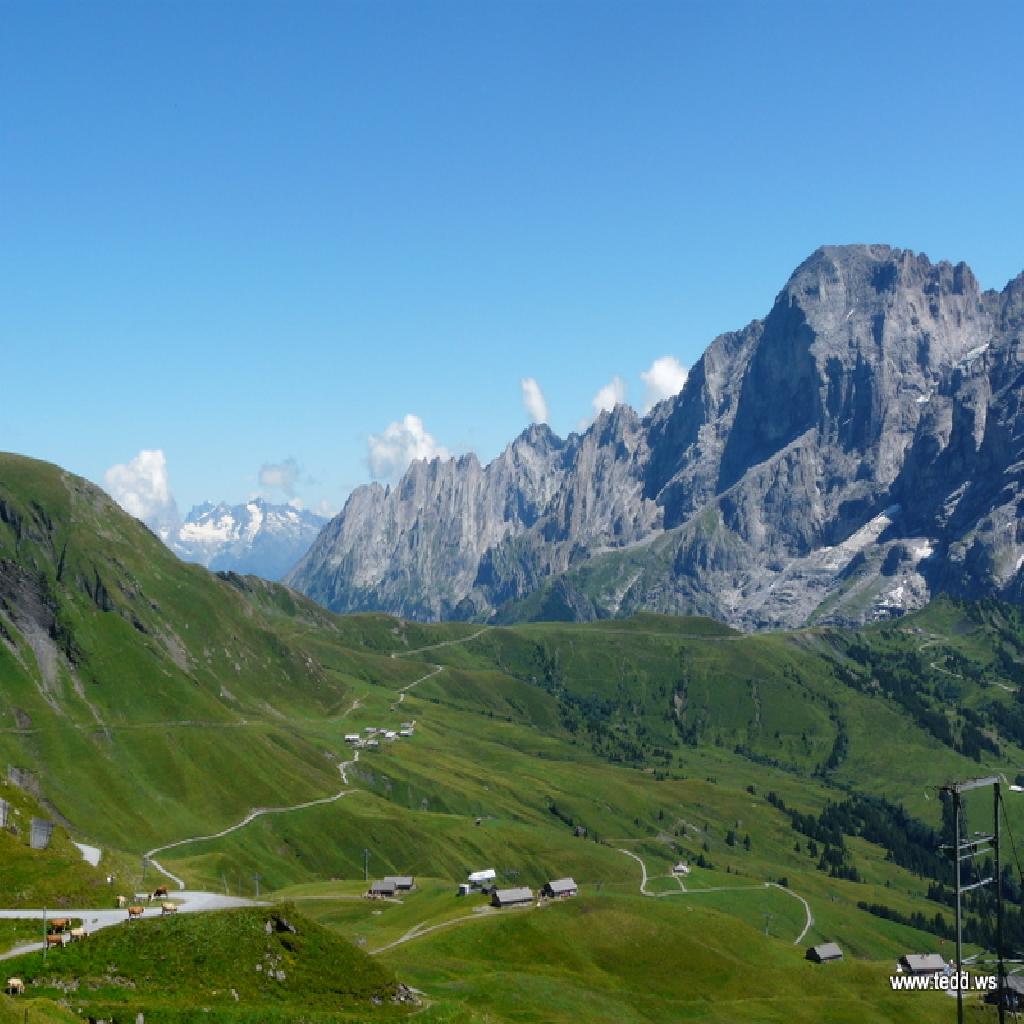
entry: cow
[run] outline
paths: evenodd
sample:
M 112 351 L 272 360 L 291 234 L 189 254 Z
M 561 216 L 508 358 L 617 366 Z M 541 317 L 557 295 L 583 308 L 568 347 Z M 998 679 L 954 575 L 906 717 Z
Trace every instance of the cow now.
M 69 918 L 53 918 L 48 923 L 48 930 L 51 934 L 65 931 L 71 926 L 71 922 Z
M 51 933 L 46 936 L 46 942 L 47 948 L 54 946 L 64 946 L 64 939 L 63 934 L 57 933 Z
M 5 993 L 12 996 L 19 995 L 24 995 L 25 991 L 25 983 L 21 978 L 15 977 L 9 977 L 6 982 Z
M 117 905 L 119 909 L 126 909 L 128 902 L 128 897 L 124 895 L 117 895 Z
M 161 907 L 161 913 L 164 914 L 174 913 L 178 910 L 176 904 L 169 902 L 162 902 Z
M 153 892 L 149 900 L 153 901 L 159 899 L 165 899 L 168 895 L 168 890 L 166 886 L 158 886 Z
M 130 920 L 143 917 L 144 912 L 144 907 L 140 905 L 131 905 L 127 908 L 128 918 Z
M 87 934 L 87 932 L 84 926 L 81 926 L 70 930 L 70 941 L 74 942 L 84 940 Z

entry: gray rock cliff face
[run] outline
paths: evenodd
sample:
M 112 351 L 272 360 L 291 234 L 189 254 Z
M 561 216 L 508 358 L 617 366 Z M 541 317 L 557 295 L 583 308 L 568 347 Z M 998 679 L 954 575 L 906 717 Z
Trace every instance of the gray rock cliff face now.
M 623 405 L 563 442 L 544 427 L 531 427 L 485 468 L 474 457 L 414 464 L 393 490 L 374 485 L 357 490 L 289 578 L 291 584 L 336 610 L 381 609 L 417 618 L 603 617 L 647 609 L 703 612 L 748 629 L 818 620 L 862 621 L 915 608 L 939 590 L 972 597 L 991 592 L 1021 600 L 1024 531 L 1019 524 L 1024 452 L 1021 398 L 1024 327 L 1024 274 L 1000 292 L 982 292 L 970 269 L 883 245 L 822 247 L 794 272 L 766 318 L 713 340 L 679 393 L 642 418 Z

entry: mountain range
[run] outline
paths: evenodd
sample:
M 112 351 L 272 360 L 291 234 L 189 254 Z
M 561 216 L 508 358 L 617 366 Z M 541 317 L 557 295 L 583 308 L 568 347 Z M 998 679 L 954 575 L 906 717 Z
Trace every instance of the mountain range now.
M 279 580 L 304 555 L 327 520 L 309 510 L 288 504 L 276 505 L 257 497 L 238 505 L 205 503 L 193 507 L 183 522 L 161 537 L 182 560 L 200 564 L 214 571 L 229 571 L 260 576 L 266 579 Z
M 393 488 L 376 483 L 356 489 L 285 581 L 335 611 L 381 610 L 415 619 L 518 620 L 607 618 L 648 610 L 705 614 L 747 630 L 824 621 L 855 623 L 903 614 L 941 593 L 1021 600 L 1024 535 L 1020 519 L 1023 420 L 1021 407 L 1024 273 L 1000 291 L 983 291 L 970 268 L 881 244 L 821 247 L 792 274 L 767 316 L 715 339 L 692 369 L 682 391 L 641 416 L 625 404 L 600 414 L 588 428 L 563 439 L 535 423 L 485 466 L 472 453 L 456 459 L 414 462 Z

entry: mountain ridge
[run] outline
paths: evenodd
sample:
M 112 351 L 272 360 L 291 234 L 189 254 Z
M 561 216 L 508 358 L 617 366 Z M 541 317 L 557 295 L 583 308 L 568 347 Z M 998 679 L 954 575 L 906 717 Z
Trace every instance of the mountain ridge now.
M 545 427 L 530 426 L 485 467 L 474 457 L 412 464 L 394 488 L 358 488 L 285 581 L 335 611 L 379 610 L 418 619 L 513 620 L 541 602 L 571 618 L 590 619 L 649 610 L 708 614 L 745 629 L 800 625 L 812 621 L 862 622 L 919 607 L 937 592 L 969 597 L 1019 594 L 1024 536 L 1004 537 L 1020 481 L 1015 440 L 1024 424 L 1014 390 L 1020 371 L 1024 274 L 999 291 L 983 291 L 969 267 L 882 245 L 821 246 L 793 272 L 765 317 L 714 339 L 691 371 L 683 390 L 642 417 L 624 404 L 600 414 L 587 429 L 561 440 Z M 973 478 L 978 462 L 999 488 Z M 946 486 L 951 470 L 959 475 L 959 492 Z

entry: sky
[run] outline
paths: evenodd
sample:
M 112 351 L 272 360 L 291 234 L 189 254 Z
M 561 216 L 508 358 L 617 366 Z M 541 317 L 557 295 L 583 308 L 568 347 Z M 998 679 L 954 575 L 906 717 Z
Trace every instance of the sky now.
M 624 399 L 639 408 L 674 390 L 714 336 L 765 315 L 793 269 L 821 243 L 884 242 L 971 265 L 985 287 L 1001 287 L 1024 268 L 1023 4 L 870 2 L 440 2 L 50 2 L 0 2 L 0 447 L 58 463 L 111 489 L 133 511 L 263 495 L 336 512 L 353 486 L 396 478 L 410 458 L 475 452 L 486 462 L 535 418 L 563 435 L 586 424 L 596 409 Z

